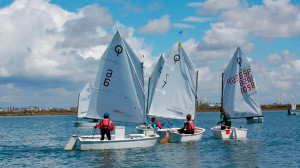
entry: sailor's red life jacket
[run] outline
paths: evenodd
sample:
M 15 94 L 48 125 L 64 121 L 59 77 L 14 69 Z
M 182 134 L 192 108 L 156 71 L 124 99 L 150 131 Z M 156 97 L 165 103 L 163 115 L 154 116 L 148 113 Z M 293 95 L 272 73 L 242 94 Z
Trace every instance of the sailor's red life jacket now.
M 96 127 L 97 129 L 100 125 L 100 129 L 110 129 L 108 130 L 112 131 L 114 130 L 114 126 L 113 122 L 109 119 L 102 119 L 100 123 L 96 125 Z
M 187 121 L 188 125 L 187 130 L 189 132 L 194 132 L 195 128 L 194 123 L 192 120 L 188 120 L 190 121 Z
M 162 129 L 162 126 L 159 121 L 157 121 L 155 122 L 160 129 Z

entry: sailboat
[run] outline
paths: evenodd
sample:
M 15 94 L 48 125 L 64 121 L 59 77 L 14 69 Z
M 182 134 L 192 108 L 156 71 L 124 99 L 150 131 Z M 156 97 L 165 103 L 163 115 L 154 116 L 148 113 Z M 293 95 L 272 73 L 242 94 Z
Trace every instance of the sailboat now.
M 155 89 L 157 85 L 158 80 L 160 76 L 162 68 L 163 68 L 165 62 L 163 56 L 161 55 L 158 60 L 154 69 L 150 77 L 149 76 L 148 85 L 147 101 L 146 108 L 146 113 L 148 113 L 149 109 L 149 105 L 151 104 Z M 146 125 L 140 125 L 136 127 L 138 133 L 145 133 L 146 129 L 148 132 L 148 134 L 155 134 L 156 132 L 156 130 L 150 127 L 146 128 Z
M 74 126 L 79 127 L 88 127 L 95 126 L 95 123 L 90 122 L 86 121 L 79 121 L 78 119 L 86 117 L 86 116 L 88 109 L 89 104 L 92 91 L 92 87 L 91 87 L 90 83 L 87 83 L 80 93 L 78 99 L 78 106 L 77 110 L 78 112 L 76 118 L 76 122 L 74 122 Z
M 143 69 L 142 64 L 127 43 L 121 36 L 119 32 L 117 31 L 111 42 L 101 58 L 98 72 L 91 97 L 86 118 L 99 120 L 102 119 L 104 113 L 109 112 L 110 114 L 110 118 L 114 121 L 139 124 L 146 123 L 145 102 L 145 97 L 143 85 Z M 131 134 L 125 135 L 125 126 L 115 126 L 115 135 L 112 135 L 112 140 L 100 140 L 101 135 L 77 136 L 73 136 L 70 140 L 65 149 L 69 150 L 76 149 L 84 150 L 97 149 L 117 149 L 126 148 L 149 147 L 154 146 L 159 136 L 156 134 L 149 135 L 145 134 Z
M 263 117 L 262 113 L 258 99 L 257 89 L 255 80 L 251 70 L 250 64 L 248 63 L 247 59 L 239 47 L 238 47 L 236 51 L 228 65 L 225 71 L 222 75 L 222 86 L 221 101 L 221 105 L 230 115 L 232 119 L 246 118 L 247 119 L 254 119 L 247 121 L 256 122 L 263 122 Z M 211 128 L 215 137 L 220 138 L 246 138 L 247 133 L 247 129 L 243 128 L 237 128 L 233 127 L 229 130 L 221 130 L 221 126 Z
M 289 115 L 299 115 L 299 112 L 296 111 L 296 104 L 294 96 L 292 96 L 291 99 L 291 109 L 290 113 L 287 114 Z
M 146 114 L 150 117 L 153 117 L 167 119 L 182 120 L 186 119 L 187 114 L 191 114 L 193 120 L 196 121 L 196 113 L 197 91 L 198 72 L 191 61 L 179 42 L 179 46 L 174 46 L 167 55 L 164 62 L 162 56 L 152 75 L 149 79 L 148 95 L 147 108 L 148 113 Z M 180 134 L 177 130 L 181 128 L 160 129 L 155 132 L 162 138 L 166 135 L 167 130 L 169 130 L 169 142 L 178 142 L 195 141 L 200 140 L 205 130 L 206 129 L 195 127 L 195 134 Z
M 260 105 L 258 97 L 258 91 L 255 79 L 250 65 L 246 57 L 239 47 L 238 47 L 235 53 L 227 67 L 224 73 L 223 86 L 224 90 L 223 103 L 225 109 L 230 114 L 232 118 L 246 118 L 248 123 L 263 123 L 263 114 Z

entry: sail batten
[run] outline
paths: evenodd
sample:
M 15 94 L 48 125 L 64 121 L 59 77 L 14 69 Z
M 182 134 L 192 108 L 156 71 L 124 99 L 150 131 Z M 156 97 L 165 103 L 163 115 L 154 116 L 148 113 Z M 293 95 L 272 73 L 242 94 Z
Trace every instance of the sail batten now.
M 258 97 L 258 93 L 255 79 L 252 73 L 251 67 L 247 59 L 239 47 L 238 47 L 236 51 L 224 72 L 223 85 L 223 106 L 228 113 L 233 117 L 242 117 L 263 116 L 260 106 Z

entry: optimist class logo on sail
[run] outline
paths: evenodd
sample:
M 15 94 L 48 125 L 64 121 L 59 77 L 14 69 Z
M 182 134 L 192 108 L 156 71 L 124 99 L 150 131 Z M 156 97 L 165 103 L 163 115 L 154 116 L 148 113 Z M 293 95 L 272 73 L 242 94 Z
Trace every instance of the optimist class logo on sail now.
M 232 77 L 231 76 L 228 80 L 227 78 L 227 84 L 239 84 L 240 86 L 240 90 L 242 94 L 245 93 L 252 94 L 257 92 L 255 82 L 251 73 L 251 68 L 250 66 L 242 70 L 237 74 Z

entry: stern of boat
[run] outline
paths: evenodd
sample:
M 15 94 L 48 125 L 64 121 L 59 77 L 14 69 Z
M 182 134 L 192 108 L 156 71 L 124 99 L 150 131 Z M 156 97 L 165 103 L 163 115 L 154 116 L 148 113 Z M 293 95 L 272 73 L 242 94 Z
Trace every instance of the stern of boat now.
M 229 129 L 221 130 L 221 127 L 219 126 L 215 126 L 217 127 L 212 127 L 211 129 L 213 133 L 213 135 L 215 138 L 224 139 L 246 139 L 247 133 L 247 129 L 245 128 L 241 128 L 231 127 L 231 129 Z
M 170 142 L 184 142 L 197 141 L 201 140 L 202 136 L 205 131 L 205 129 L 203 128 L 196 128 L 194 134 L 182 134 L 178 133 L 177 129 L 176 132 L 172 131 L 172 133 L 170 130 L 169 141 Z

